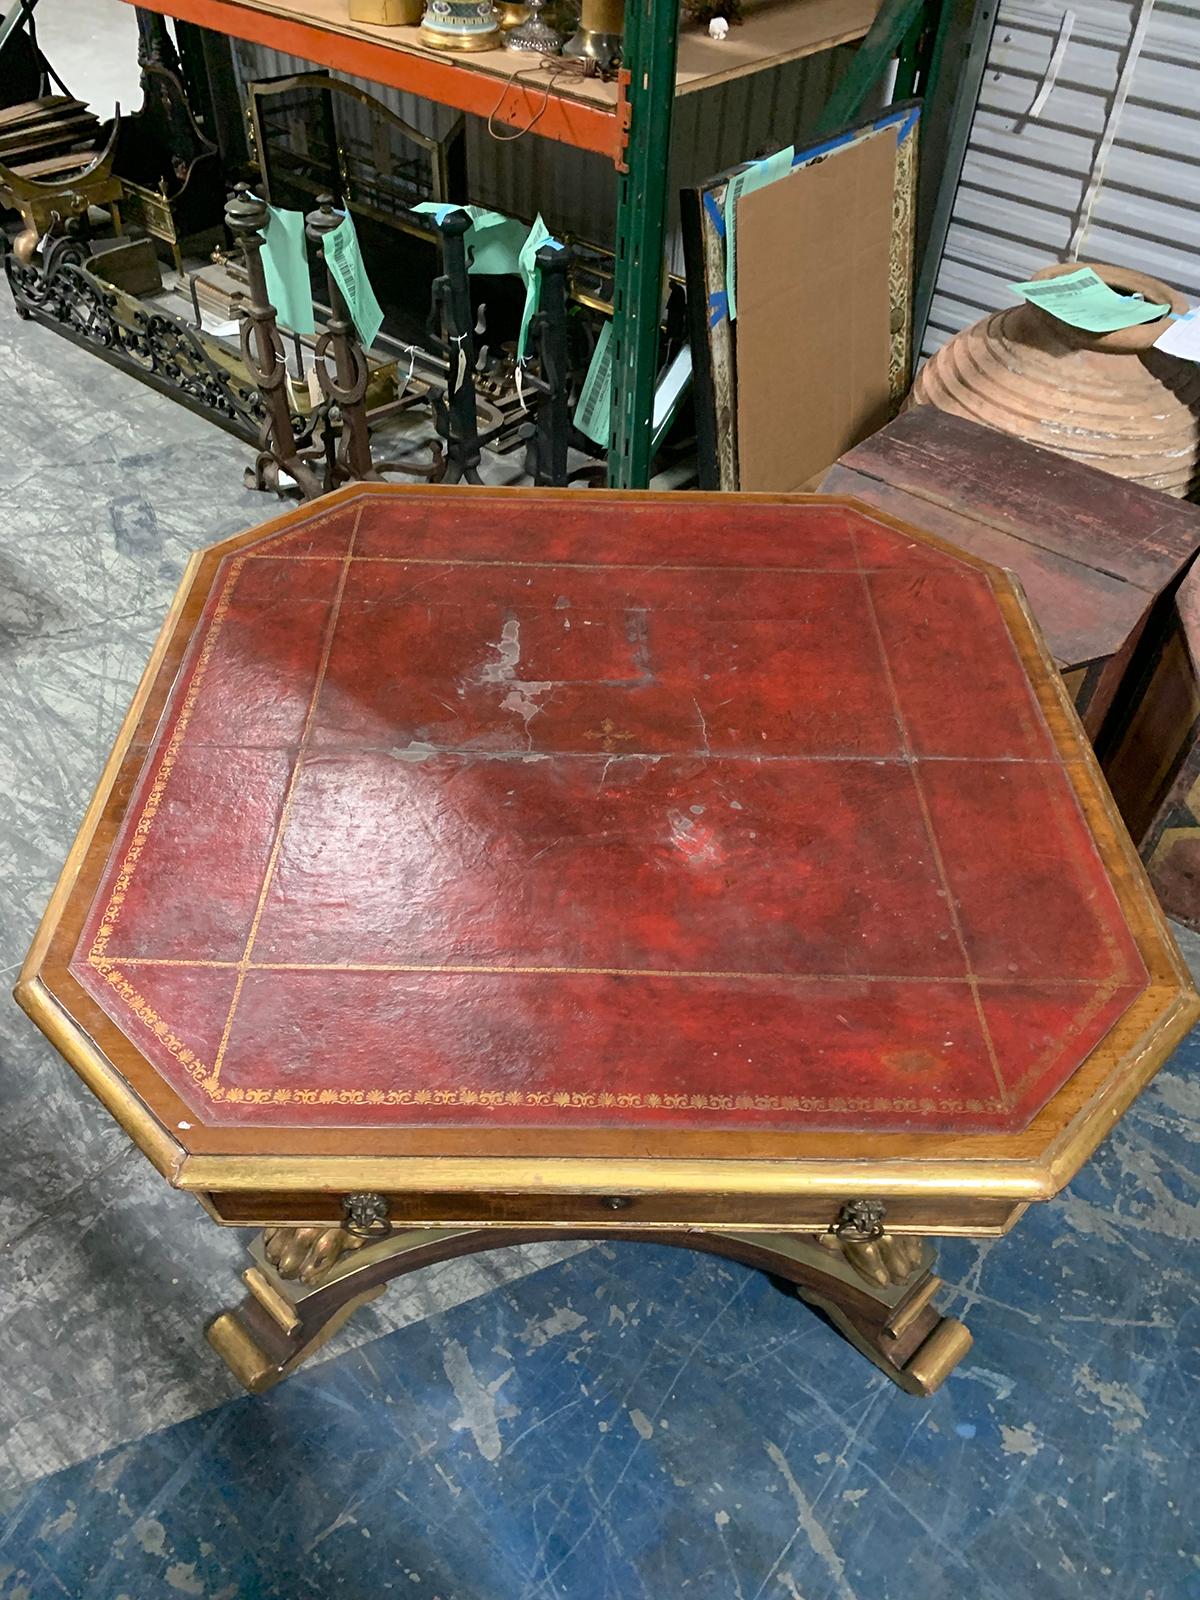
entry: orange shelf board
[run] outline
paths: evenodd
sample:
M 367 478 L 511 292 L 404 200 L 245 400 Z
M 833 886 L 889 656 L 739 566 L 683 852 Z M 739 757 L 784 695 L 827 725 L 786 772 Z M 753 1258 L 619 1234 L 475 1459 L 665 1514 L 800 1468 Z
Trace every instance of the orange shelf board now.
M 497 68 L 420 49 L 407 41 L 387 42 L 278 9 L 268 10 L 236 0 L 138 0 L 148 9 L 288 54 L 343 73 L 402 90 L 517 129 L 532 124 L 540 136 L 617 159 L 621 139 L 615 112 L 615 86 L 601 86 L 612 91 L 608 105 L 577 99 L 556 88 L 547 95 L 544 72 L 528 84 L 512 79 L 513 58 L 500 51 L 485 53 L 497 61 Z M 388 30 L 416 38 L 416 29 Z
M 150 9 L 352 75 L 418 95 L 501 124 L 620 160 L 622 145 L 615 83 L 570 76 L 568 64 L 553 58 L 523 59 L 501 49 L 457 56 L 428 49 L 415 27 L 388 27 L 349 20 L 346 0 L 145 0 Z M 719 43 L 698 26 L 686 25 L 679 37 L 676 94 L 692 93 L 863 38 L 874 19 L 881 0 L 749 0 L 742 21 Z

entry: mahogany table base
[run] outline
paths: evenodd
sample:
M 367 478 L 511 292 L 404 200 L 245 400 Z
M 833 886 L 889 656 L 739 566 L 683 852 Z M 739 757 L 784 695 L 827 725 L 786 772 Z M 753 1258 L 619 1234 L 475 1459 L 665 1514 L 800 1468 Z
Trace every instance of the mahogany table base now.
M 826 1315 L 847 1340 L 909 1394 L 926 1395 L 934 1392 L 971 1346 L 971 1335 L 960 1321 L 940 1316 L 931 1303 L 941 1281 L 933 1273 L 934 1251 L 923 1238 L 885 1235 L 874 1241 L 844 1242 L 834 1236 L 617 1228 L 587 1231 L 480 1228 L 430 1228 L 399 1231 L 375 1242 L 359 1240 L 341 1228 L 299 1227 L 267 1229 L 250 1249 L 255 1263 L 243 1273 L 249 1292 L 238 1308 L 220 1313 L 206 1328 L 209 1341 L 248 1391 L 261 1393 L 287 1375 L 328 1339 L 358 1307 L 378 1297 L 391 1280 L 438 1261 L 505 1246 L 555 1239 L 616 1239 L 670 1245 L 725 1256 L 763 1270 L 794 1285 L 799 1297 Z

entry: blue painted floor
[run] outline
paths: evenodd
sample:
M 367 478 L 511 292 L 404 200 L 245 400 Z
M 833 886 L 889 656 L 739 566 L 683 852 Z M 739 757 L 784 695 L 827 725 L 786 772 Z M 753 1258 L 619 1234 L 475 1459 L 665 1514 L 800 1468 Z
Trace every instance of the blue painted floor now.
M 299 1373 L 264 1398 L 239 1398 L 29 1485 L 0 1524 L 0 1596 L 12 1600 L 75 1596 L 98 1600 L 294 1600 L 401 1595 L 417 1600 L 628 1600 L 693 1594 L 723 1600 L 1171 1599 L 1200 1595 L 1194 1500 L 1198 1360 L 1195 1291 L 1196 1178 L 1190 1169 L 1200 1045 L 1191 1041 L 1062 1200 L 1031 1212 L 1008 1240 L 945 1246 L 946 1305 L 970 1322 L 977 1346 L 939 1394 L 924 1402 L 899 1393 L 808 1310 L 752 1270 L 662 1247 L 599 1245 Z M 87 1360 L 87 1325 L 46 1328 Z M 198 1336 L 182 1359 L 218 1370 Z

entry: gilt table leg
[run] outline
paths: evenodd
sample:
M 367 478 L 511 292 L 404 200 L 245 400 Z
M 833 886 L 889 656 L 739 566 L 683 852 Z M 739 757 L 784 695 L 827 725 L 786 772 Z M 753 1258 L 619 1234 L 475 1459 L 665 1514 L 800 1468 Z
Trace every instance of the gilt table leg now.
M 441 1260 L 510 1245 L 552 1239 L 597 1238 L 594 1232 L 497 1228 L 436 1228 L 405 1230 L 367 1241 L 338 1226 L 268 1229 L 251 1248 L 254 1264 L 243 1274 L 249 1293 L 237 1309 L 221 1313 L 208 1325 L 207 1338 L 248 1390 L 258 1393 L 272 1386 L 333 1335 L 358 1307 L 378 1297 L 392 1279 Z M 762 1269 L 793 1284 L 799 1296 L 824 1313 L 843 1335 L 906 1392 L 925 1395 L 936 1389 L 970 1347 L 971 1335 L 959 1321 L 941 1316 L 931 1304 L 941 1281 L 932 1273 L 933 1251 L 923 1239 L 885 1234 L 872 1240 L 846 1241 L 833 1234 L 816 1235 L 607 1228 L 601 1237 L 677 1246 L 722 1255 Z
M 800 1298 L 825 1314 L 847 1340 L 909 1394 L 928 1395 L 935 1391 L 972 1346 L 971 1334 L 960 1321 L 942 1316 L 932 1304 L 942 1281 L 933 1273 L 935 1254 L 928 1242 L 915 1236 L 883 1236 L 865 1243 L 844 1243 L 831 1233 L 815 1236 L 767 1235 L 733 1236 L 742 1248 L 738 1255 L 793 1283 Z
M 242 1275 L 249 1292 L 238 1307 L 218 1314 L 206 1327 L 206 1338 L 246 1388 L 257 1394 L 273 1386 L 328 1340 L 359 1307 L 379 1297 L 392 1279 L 444 1259 L 546 1236 L 522 1232 L 443 1228 L 403 1230 L 372 1239 L 360 1238 L 342 1227 L 269 1228 L 250 1246 L 253 1263 Z

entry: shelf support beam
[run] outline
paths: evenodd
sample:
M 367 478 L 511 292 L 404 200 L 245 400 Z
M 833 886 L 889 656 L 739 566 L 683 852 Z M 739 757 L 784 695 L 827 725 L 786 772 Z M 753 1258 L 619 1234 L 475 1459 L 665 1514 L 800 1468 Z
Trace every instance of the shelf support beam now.
M 406 44 L 416 30 L 397 27 L 395 43 L 316 19 L 310 21 L 298 7 L 269 11 L 234 0 L 127 0 L 146 9 L 307 60 L 318 65 L 432 100 L 518 129 L 536 119 L 537 136 L 615 157 L 619 143 L 617 126 L 610 106 L 593 100 L 577 99 L 529 80 L 513 81 L 510 72 L 484 71 L 463 62 Z
M 647 488 L 651 471 L 653 402 L 658 362 L 678 24 L 678 8 L 661 0 L 630 0 L 626 8 L 625 32 L 626 94 L 630 114 L 625 168 L 619 181 L 616 227 L 613 333 L 613 406 L 608 476 L 610 488 Z
M 833 132 L 854 121 L 866 105 L 869 94 L 881 77 L 888 63 L 924 14 L 926 0 L 884 0 L 870 29 L 858 48 L 848 69 L 827 100 L 816 125 L 816 132 Z

